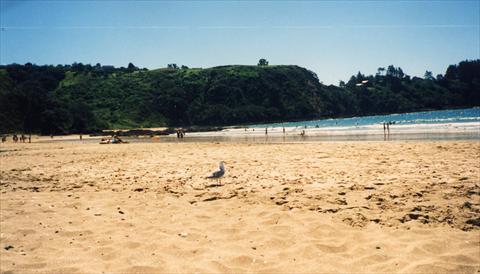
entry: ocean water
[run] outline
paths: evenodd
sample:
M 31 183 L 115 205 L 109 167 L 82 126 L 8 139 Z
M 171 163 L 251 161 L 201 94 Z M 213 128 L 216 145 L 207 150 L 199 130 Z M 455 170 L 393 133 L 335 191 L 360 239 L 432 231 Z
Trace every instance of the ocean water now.
M 480 107 L 474 107 L 474 108 L 418 112 L 384 115 L 369 116 L 345 118 L 302 121 L 293 122 L 277 123 L 250 125 L 249 128 L 264 128 L 293 127 L 324 128 L 333 127 L 337 128 L 346 127 L 365 127 L 382 124 L 385 122 L 391 122 L 397 125 L 416 125 L 439 124 L 448 124 L 461 123 L 480 122 Z

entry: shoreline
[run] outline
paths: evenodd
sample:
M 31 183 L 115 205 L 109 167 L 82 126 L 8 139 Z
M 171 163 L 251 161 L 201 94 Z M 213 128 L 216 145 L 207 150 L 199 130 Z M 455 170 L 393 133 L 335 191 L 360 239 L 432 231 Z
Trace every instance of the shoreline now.
M 225 129 L 221 131 L 211 132 L 188 133 L 188 136 L 203 137 L 226 137 L 235 138 L 258 137 L 265 137 L 289 138 L 296 137 L 309 138 L 312 140 L 316 139 L 320 141 L 325 140 L 334 140 L 337 138 L 340 140 L 379 140 L 384 137 L 397 140 L 407 140 L 411 139 L 426 140 L 437 140 L 441 139 L 454 140 L 469 140 L 476 139 L 480 140 L 480 122 L 469 122 L 465 123 L 426 124 L 396 125 L 390 125 L 390 131 L 384 131 L 382 124 L 376 125 L 352 127 L 321 127 L 317 128 L 313 127 L 285 127 L 285 134 L 282 127 L 267 128 L 267 135 L 264 128 L 256 128 L 256 131 L 251 128 L 233 129 Z
M 289 142 L 311 142 L 334 141 L 405 141 L 409 140 L 426 141 L 455 140 L 480 140 L 480 122 L 466 122 L 462 123 L 426 124 L 398 125 L 390 125 L 390 134 L 386 131 L 384 132 L 382 125 L 351 127 L 326 127 L 320 128 L 310 127 L 306 128 L 302 127 L 295 127 L 285 128 L 285 134 L 282 127 L 267 128 L 268 133 L 266 136 L 264 128 L 254 130 L 251 128 L 227 128 L 220 131 L 192 132 L 186 132 L 185 137 L 181 139 L 177 139 L 176 134 L 148 136 L 150 135 L 128 136 L 122 136 L 122 138 L 130 142 L 242 142 L 253 142 L 251 143 L 264 142 L 282 143 Z M 48 136 L 44 136 L 32 135 L 32 142 L 48 143 L 65 142 L 81 142 L 85 143 L 98 142 L 103 136 L 90 136 L 84 135 L 81 141 L 77 135 L 54 136 L 53 139 Z M 6 143 L 12 143 L 11 138 L 9 138 Z

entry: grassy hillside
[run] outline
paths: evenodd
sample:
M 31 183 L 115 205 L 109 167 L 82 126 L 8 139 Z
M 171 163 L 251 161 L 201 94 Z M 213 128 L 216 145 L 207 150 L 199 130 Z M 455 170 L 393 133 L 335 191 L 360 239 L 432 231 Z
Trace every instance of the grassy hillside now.
M 225 66 L 206 69 L 160 69 L 149 71 L 136 71 L 132 73 L 115 73 L 99 78 L 89 73 L 67 73 L 65 79 L 61 81 L 54 93 L 55 97 L 65 102 L 75 101 L 87 106 L 100 121 L 105 122 L 105 127 L 148 127 L 170 125 L 216 125 L 233 124 L 271 120 L 309 118 L 318 117 L 322 112 L 319 94 L 320 85 L 311 72 L 296 66 L 271 66 L 267 67 L 251 66 Z

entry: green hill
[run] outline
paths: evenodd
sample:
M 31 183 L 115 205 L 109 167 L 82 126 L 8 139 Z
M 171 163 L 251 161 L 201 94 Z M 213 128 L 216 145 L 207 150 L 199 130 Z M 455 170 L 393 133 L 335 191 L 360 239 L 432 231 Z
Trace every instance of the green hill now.
M 60 87 L 55 92 L 56 97 L 66 101 L 76 100 L 87 105 L 101 121 L 107 122 L 109 127 L 122 127 L 176 125 L 220 125 L 283 119 L 310 118 L 321 114 L 320 101 L 318 96 L 319 82 L 305 69 L 293 66 L 276 66 L 268 67 L 246 66 L 227 66 L 207 69 L 163 69 L 120 74 L 114 73 L 100 80 L 88 74 L 84 74 L 68 76 L 60 83 Z
M 250 123 L 331 117 L 364 115 L 432 109 L 475 106 L 480 105 L 480 60 L 462 62 L 458 65 L 450 66 L 444 76 L 440 75 L 434 78 L 427 73 L 425 78 L 410 77 L 398 68 L 391 66 L 384 70 L 380 69 L 376 75 L 364 76 L 361 72 L 339 87 L 322 85 L 315 74 L 307 69 L 296 66 L 224 66 L 205 69 L 193 69 L 173 67 L 153 70 L 139 69 L 131 64 L 126 68 L 116 68 L 109 66 L 76 64 L 64 66 L 38 66 L 30 64 L 0 66 L 0 132 L 16 131 L 50 133 L 89 132 L 101 129 L 168 126 L 213 125 L 230 125 Z

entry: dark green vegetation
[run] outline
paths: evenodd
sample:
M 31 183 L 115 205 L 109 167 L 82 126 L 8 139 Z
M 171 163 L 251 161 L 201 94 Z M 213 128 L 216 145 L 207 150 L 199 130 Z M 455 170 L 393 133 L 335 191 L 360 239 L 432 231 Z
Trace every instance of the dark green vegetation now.
M 401 69 L 391 66 L 386 69 L 380 67 L 376 75 L 366 76 L 360 73 L 350 79 L 347 83 L 341 82 L 339 87 L 322 85 L 312 71 L 296 66 L 268 66 L 266 59 L 259 66 L 225 66 L 206 69 L 191 69 L 170 64 L 168 68 L 153 70 L 140 69 L 131 64 L 126 68 L 116 68 L 109 66 L 76 64 L 64 66 L 38 66 L 30 64 L 0 66 L 0 132 L 33 132 L 46 134 L 57 133 L 92 132 L 101 129 L 168 126 L 213 125 L 227 125 L 262 122 L 393 113 L 432 109 L 480 106 L 480 60 L 462 62 L 457 65 L 449 66 L 444 76 L 439 75 L 435 78 L 427 71 L 424 78 L 407 76 Z

